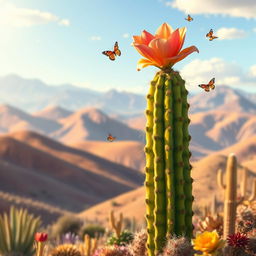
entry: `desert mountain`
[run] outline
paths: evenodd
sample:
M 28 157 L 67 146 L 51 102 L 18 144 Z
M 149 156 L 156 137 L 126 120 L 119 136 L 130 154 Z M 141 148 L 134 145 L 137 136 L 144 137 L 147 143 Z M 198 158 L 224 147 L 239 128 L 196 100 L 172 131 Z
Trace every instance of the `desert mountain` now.
M 60 124 L 56 121 L 45 118 L 39 117 L 35 117 L 27 113 L 9 105 L 1 105 L 0 108 L 0 130 L 3 132 L 7 132 L 11 131 L 27 129 L 28 130 L 36 130 L 41 133 L 45 134 L 49 134 L 54 131 L 60 128 Z
M 37 79 L 25 79 L 16 75 L 7 75 L 9 76 L 0 77 L 0 84 L 1 92 L 0 103 L 9 104 L 14 105 L 14 106 L 23 110 L 31 112 L 40 111 L 50 105 L 57 105 L 69 110 L 77 110 L 86 107 L 96 107 L 103 110 L 107 113 L 125 114 L 138 113 L 144 110 L 146 104 L 143 95 L 126 92 L 120 92 L 116 90 L 112 90 L 105 92 L 100 92 L 75 86 L 70 84 L 66 84 L 57 86 L 48 85 Z
M 56 105 L 51 105 L 42 110 L 32 114 L 34 115 L 32 116 L 40 117 L 53 120 L 57 120 L 62 118 L 66 118 L 68 116 L 72 114 L 72 112 L 68 110 L 63 108 Z
M 131 115 L 138 113 L 142 113 L 145 109 L 146 105 L 145 95 L 142 95 L 128 92 L 120 91 L 113 89 L 103 93 L 86 88 L 77 87 L 71 84 L 67 84 L 56 86 L 48 85 L 37 79 L 25 79 L 16 75 L 7 75 L 9 76 L 0 77 L 0 84 L 1 92 L 0 103 L 9 104 L 26 111 L 40 111 L 50 105 L 57 105 L 69 110 L 77 110 L 86 107 L 96 107 L 108 114 Z M 225 110 L 229 110 L 231 105 L 233 111 L 246 111 L 249 113 L 255 113 L 256 106 L 255 105 L 255 94 L 249 94 L 239 90 L 237 90 L 227 86 L 216 86 L 214 91 L 207 94 L 203 91 L 199 94 L 195 95 L 191 93 L 189 95 L 189 100 L 191 104 L 191 112 L 195 113 L 196 112 L 206 111 L 214 109 Z
M 109 133 L 116 137 L 118 141 L 123 140 L 128 140 L 143 141 L 144 136 L 142 132 L 131 128 L 119 121 L 109 117 L 101 111 L 95 108 L 86 108 L 80 110 L 69 116 L 58 121 L 62 124 L 61 129 L 51 134 L 52 137 L 66 143 L 73 143 L 80 142 L 86 140 L 92 140 L 105 141 Z
M 24 189 L 24 184 L 28 183 L 33 185 L 25 186 L 27 190 L 31 188 L 31 192 L 36 191 L 36 183 L 31 180 L 29 175 L 43 178 L 38 178 L 38 182 L 43 179 L 50 180 L 55 190 L 60 186 L 56 185 L 60 183 L 84 195 L 84 201 L 83 205 L 76 203 L 74 199 L 69 205 L 68 200 L 59 206 L 74 210 L 72 204 L 76 204 L 76 209 L 84 206 L 93 204 L 140 186 L 143 182 L 142 174 L 135 170 L 114 163 L 86 152 L 68 147 L 38 134 L 29 132 L 23 132 L 19 133 L 15 133 L 9 136 L 0 136 L 0 157 L 7 165 L 4 172 L 1 171 L 1 182 L 9 177 L 1 186 L 2 190 L 8 192 L 12 191 L 13 184 L 17 184 L 15 187 L 19 190 L 19 186 Z M 12 169 L 8 169 L 9 164 L 25 171 L 29 174 L 20 178 L 18 172 L 13 173 Z M 49 191 L 48 186 L 44 183 L 44 191 Z M 17 191 L 17 194 L 25 195 L 21 191 Z M 49 192 L 51 196 L 55 193 Z M 12 178 L 11 182 L 7 181 Z
M 218 152 L 218 154 L 226 155 L 230 153 L 231 152 L 235 153 L 239 162 L 251 161 L 252 160 L 256 157 L 256 136 L 252 136 L 237 143 Z
M 92 141 L 86 141 L 79 143 L 75 144 L 71 144 L 72 147 L 77 148 L 81 150 L 86 150 L 86 151 L 99 156 L 105 158 L 109 160 L 123 165 L 134 169 L 143 171 L 144 167 L 145 160 L 144 149 L 144 144 L 140 142 L 132 141 L 116 141 L 113 143 L 108 142 Z
M 190 108 L 190 113 L 202 112 L 212 110 L 229 111 L 249 113 L 256 113 L 256 105 L 252 98 L 247 95 L 249 94 L 244 94 L 239 91 L 227 86 L 216 86 L 215 90 L 206 94 L 203 90 L 200 94 L 198 94 L 189 98 Z
M 144 136 L 142 132 L 131 128 L 115 119 L 111 118 L 101 111 L 95 108 L 88 108 L 82 109 L 73 113 L 62 108 L 58 107 L 51 107 L 39 112 L 32 114 L 27 113 L 9 105 L 0 105 L 0 132 L 3 133 L 23 131 L 23 130 L 36 132 L 59 140 L 60 141 L 70 143 L 80 142 L 86 140 L 97 140 L 106 141 L 109 132 L 118 138 L 117 140 L 126 140 L 143 141 Z

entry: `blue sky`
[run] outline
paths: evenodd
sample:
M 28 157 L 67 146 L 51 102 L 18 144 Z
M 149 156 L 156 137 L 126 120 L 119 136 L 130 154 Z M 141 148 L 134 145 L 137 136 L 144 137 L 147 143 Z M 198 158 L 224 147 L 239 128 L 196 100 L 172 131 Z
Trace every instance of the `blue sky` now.
M 216 80 L 216 86 L 225 84 L 256 93 L 256 52 L 255 48 L 256 38 L 256 2 L 252 0 L 228 0 L 224 2 L 220 0 L 175 0 L 171 1 L 157 0 L 60 0 L 0 0 L 0 76 L 14 73 L 26 78 L 38 78 L 49 84 L 56 84 L 70 83 L 81 86 L 104 91 L 111 88 L 142 93 L 147 91 L 148 83 L 154 75 L 156 68 L 149 67 L 138 72 L 135 65 L 141 57 L 131 45 L 133 35 L 138 35 L 145 29 L 153 34 L 162 23 L 167 22 L 174 28 L 187 26 L 187 33 L 184 48 L 195 44 L 201 53 L 193 53 L 181 62 L 175 65 L 175 69 L 180 70 L 187 83 L 188 89 L 192 91 L 198 90 L 197 84 L 207 82 L 214 76 Z M 112 61 L 100 53 L 104 50 L 112 49 L 115 41 L 118 41 L 123 55 Z M 219 38 L 211 42 L 206 39 L 205 34 L 212 28 Z M 189 12 L 195 20 L 189 23 L 184 19 Z

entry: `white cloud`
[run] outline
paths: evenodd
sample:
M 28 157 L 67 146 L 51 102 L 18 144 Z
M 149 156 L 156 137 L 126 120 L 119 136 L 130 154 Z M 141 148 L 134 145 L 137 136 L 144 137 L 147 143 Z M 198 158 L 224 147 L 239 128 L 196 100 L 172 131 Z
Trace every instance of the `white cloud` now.
M 219 40 L 232 39 L 242 38 L 246 36 L 246 32 L 243 30 L 235 28 L 227 28 L 223 27 L 216 31 L 216 34 L 219 38 Z
M 252 18 L 256 18 L 256 0 L 174 0 L 166 2 L 166 5 L 171 7 L 176 8 L 186 13 L 193 14 L 217 14 L 228 15 L 234 17 Z
M 58 25 L 69 26 L 70 25 L 70 21 L 67 19 L 61 19 L 58 23 L 60 24 Z
M 241 85 L 248 86 L 256 86 L 256 65 L 252 66 L 246 73 L 242 68 L 242 67 L 235 63 L 227 62 L 220 58 L 213 58 L 208 60 L 203 60 L 197 59 L 184 66 L 181 70 L 181 74 L 184 78 L 189 86 L 194 87 L 201 83 L 206 83 L 215 76 L 216 85 L 243 86 Z
M 95 41 L 100 41 L 101 39 L 101 37 L 99 36 L 92 36 L 91 35 L 90 40 Z
M 28 26 L 47 24 L 52 22 L 61 25 L 67 26 L 71 25 L 68 19 L 62 19 L 55 15 L 49 12 L 45 12 L 38 10 L 34 9 L 22 8 L 18 7 L 13 4 L 10 3 L 5 0 L 0 0 L 0 25 L 4 26 L 25 27 L 30 27 Z
M 124 33 L 123 36 L 125 38 L 129 38 L 130 37 L 129 33 Z
M 253 32 L 256 32 L 256 28 L 253 28 Z
M 254 65 L 250 67 L 250 71 L 249 72 L 250 76 L 255 77 L 256 77 L 256 65 Z

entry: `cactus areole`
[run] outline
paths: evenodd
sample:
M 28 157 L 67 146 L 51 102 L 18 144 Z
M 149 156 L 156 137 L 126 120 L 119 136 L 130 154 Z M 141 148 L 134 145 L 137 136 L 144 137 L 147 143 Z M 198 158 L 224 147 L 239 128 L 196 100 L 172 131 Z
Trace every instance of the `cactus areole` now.
M 146 58 L 138 61 L 137 70 L 152 65 L 160 68 L 151 82 L 147 99 L 147 103 L 146 116 L 147 120 L 146 127 L 146 144 L 145 148 L 146 160 L 146 165 L 145 169 L 146 177 L 145 181 L 146 191 L 146 209 L 147 231 L 148 235 L 147 244 L 148 256 L 155 256 L 161 252 L 166 240 L 166 236 L 175 235 L 184 235 L 191 238 L 193 230 L 192 219 L 192 204 L 193 200 L 192 189 L 191 166 L 189 161 L 190 155 L 189 146 L 190 136 L 188 130 L 189 121 L 188 112 L 189 105 L 187 101 L 187 96 L 188 92 L 185 87 L 185 81 L 181 78 L 180 74 L 172 69 L 173 65 L 198 49 L 194 46 L 189 47 L 181 51 L 185 38 L 186 28 L 181 28 L 174 31 L 169 24 L 164 23 L 157 29 L 155 36 L 144 30 L 140 36 L 133 36 L 134 40 L 133 45 L 140 54 Z

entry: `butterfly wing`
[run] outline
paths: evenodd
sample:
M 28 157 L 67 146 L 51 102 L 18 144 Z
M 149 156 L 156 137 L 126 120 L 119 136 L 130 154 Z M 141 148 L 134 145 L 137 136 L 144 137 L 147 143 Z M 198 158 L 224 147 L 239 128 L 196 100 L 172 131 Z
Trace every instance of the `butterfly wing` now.
M 209 81 L 208 86 L 213 90 L 215 87 L 214 82 L 215 84 L 215 78 L 213 78 Z
M 209 86 L 210 85 L 205 84 L 202 84 L 198 85 L 198 86 L 203 89 L 207 92 L 209 92 L 210 91 Z
M 212 36 L 211 39 L 212 37 L 211 41 L 214 39 L 219 38 L 216 36 Z
M 115 53 L 112 51 L 104 51 L 101 53 L 109 57 L 110 60 L 114 61 L 115 59 Z
M 113 137 L 110 133 L 107 138 L 108 141 L 113 142 L 116 138 L 117 137 Z
M 121 56 L 121 52 L 118 45 L 118 42 L 115 42 L 114 49 L 114 53 L 119 56 Z
M 213 30 L 211 28 L 210 30 L 206 35 L 206 37 L 212 37 L 213 33 Z
M 189 14 L 188 16 L 188 20 L 189 22 L 193 20 L 193 19 Z

